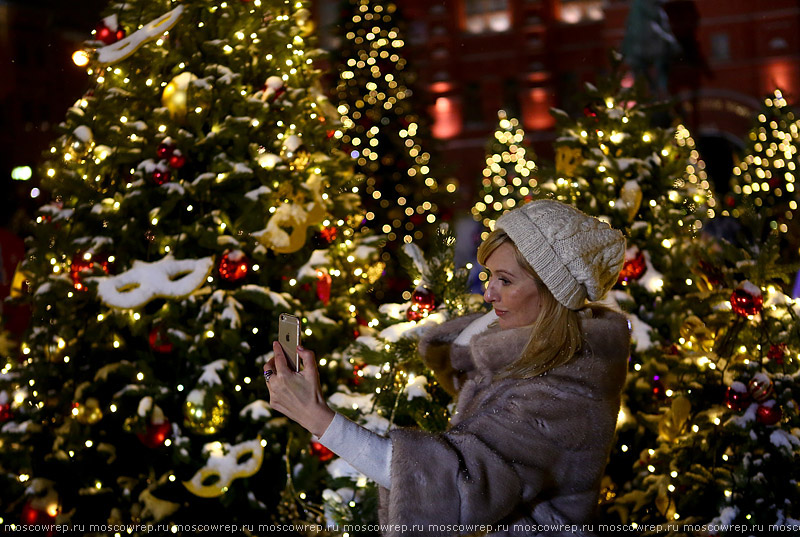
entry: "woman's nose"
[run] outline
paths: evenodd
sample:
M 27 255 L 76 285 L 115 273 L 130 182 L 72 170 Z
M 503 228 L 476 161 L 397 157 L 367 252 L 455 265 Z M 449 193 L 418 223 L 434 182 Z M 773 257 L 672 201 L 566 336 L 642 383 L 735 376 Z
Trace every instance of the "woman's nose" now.
M 493 285 L 489 282 L 486 287 L 484 293 L 484 300 L 489 303 L 495 302 L 496 296 Z

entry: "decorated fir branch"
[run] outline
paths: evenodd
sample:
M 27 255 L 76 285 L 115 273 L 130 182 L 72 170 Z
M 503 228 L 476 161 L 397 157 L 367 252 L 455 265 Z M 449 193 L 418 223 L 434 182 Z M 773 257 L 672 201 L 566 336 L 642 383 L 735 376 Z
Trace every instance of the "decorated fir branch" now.
M 284 450 L 294 426 L 270 410 L 260 368 L 270 356 L 279 313 L 286 311 L 302 316 L 305 344 L 330 356 L 353 340 L 362 320 L 373 317 L 367 294 L 381 274 L 378 239 L 361 234 L 360 180 L 347 156 L 336 148 L 337 113 L 321 90 L 310 10 L 303 3 L 268 0 L 245 2 L 135 0 L 111 3 L 95 33 L 75 58 L 84 60 L 91 88 L 68 111 L 42 167 L 51 201 L 38 213 L 23 270 L 31 289 L 23 298 L 33 307 L 32 327 L 21 340 L 20 359 L 7 357 L 0 378 L 1 504 L 8 506 L 3 523 L 198 523 L 223 508 L 230 523 L 245 523 L 274 518 L 285 482 Z M 334 359 L 321 371 L 324 382 L 334 384 L 340 372 Z

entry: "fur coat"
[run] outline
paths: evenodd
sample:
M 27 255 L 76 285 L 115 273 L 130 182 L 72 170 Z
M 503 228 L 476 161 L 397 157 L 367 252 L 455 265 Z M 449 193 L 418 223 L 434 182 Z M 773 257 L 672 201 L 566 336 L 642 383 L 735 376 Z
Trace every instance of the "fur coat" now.
M 466 534 L 507 536 L 558 535 L 591 535 L 592 518 L 597 504 L 601 480 L 613 440 L 627 364 L 630 336 L 627 320 L 622 314 L 603 309 L 582 318 L 583 348 L 569 362 L 534 378 L 494 380 L 493 375 L 518 358 L 530 335 L 530 327 L 500 330 L 495 324 L 469 338 L 457 337 L 466 329 L 469 334 L 482 322 L 481 315 L 458 318 L 429 329 L 420 343 L 420 352 L 445 388 L 458 393 L 457 405 L 448 430 L 438 435 L 411 429 L 392 430 L 391 490 L 381 489 L 380 519 L 386 536 L 407 535 L 445 536 Z M 562 530 L 546 530 L 545 525 Z

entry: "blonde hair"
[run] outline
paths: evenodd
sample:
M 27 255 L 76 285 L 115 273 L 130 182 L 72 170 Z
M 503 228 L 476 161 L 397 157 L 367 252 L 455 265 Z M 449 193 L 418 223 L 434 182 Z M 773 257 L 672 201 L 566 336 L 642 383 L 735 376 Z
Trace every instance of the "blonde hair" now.
M 496 228 L 480 245 L 477 252 L 477 260 L 483 265 L 496 248 L 507 242 L 513 246 L 517 263 L 533 277 L 537 286 L 540 302 L 538 315 L 531 327 L 530 337 L 520 357 L 499 374 L 498 378 L 528 378 L 539 375 L 566 363 L 580 350 L 582 340 L 578 312 L 569 309 L 556 299 L 505 232 Z

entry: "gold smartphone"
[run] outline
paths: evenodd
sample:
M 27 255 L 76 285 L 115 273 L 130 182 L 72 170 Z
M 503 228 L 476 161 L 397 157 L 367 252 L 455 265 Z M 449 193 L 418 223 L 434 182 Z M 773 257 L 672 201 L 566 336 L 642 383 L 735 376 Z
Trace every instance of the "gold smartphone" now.
M 300 362 L 297 347 L 300 343 L 300 319 L 293 315 L 286 313 L 281 313 L 279 319 L 278 340 L 290 364 L 296 372 L 300 370 Z

